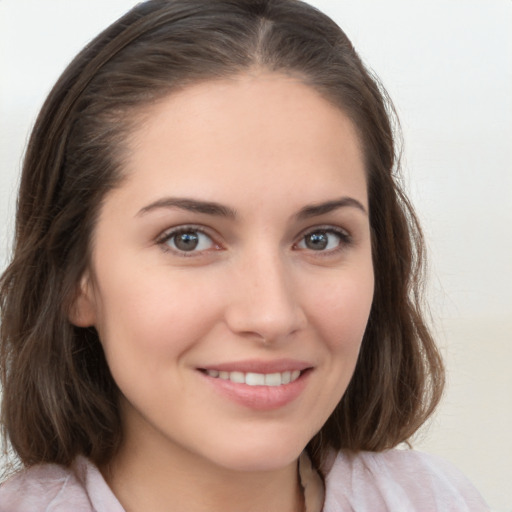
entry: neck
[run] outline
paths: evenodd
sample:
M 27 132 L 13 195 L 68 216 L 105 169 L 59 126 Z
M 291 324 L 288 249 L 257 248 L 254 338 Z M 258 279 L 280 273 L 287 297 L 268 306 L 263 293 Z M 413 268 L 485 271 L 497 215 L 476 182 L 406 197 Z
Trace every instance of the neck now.
M 298 512 L 304 509 L 302 490 L 300 485 L 296 460 L 285 467 L 266 471 L 237 471 L 220 466 L 194 453 L 154 436 L 137 436 L 136 441 L 127 431 L 124 443 L 118 453 L 108 466 L 102 467 L 102 473 L 126 512 L 141 512 L 147 510 L 155 512 L 168 512 L 171 505 L 173 510 L 186 510 L 190 512 L 254 512 L 264 510 L 268 512 Z

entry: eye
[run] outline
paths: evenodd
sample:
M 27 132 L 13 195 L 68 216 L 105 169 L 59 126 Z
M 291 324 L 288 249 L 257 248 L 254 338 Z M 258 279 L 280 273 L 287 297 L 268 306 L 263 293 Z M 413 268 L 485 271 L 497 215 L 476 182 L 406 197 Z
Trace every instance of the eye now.
M 216 247 L 216 245 L 210 236 L 197 228 L 189 227 L 183 227 L 166 233 L 158 243 L 164 246 L 164 248 L 172 250 L 179 253 L 189 253 L 205 251 Z
M 307 250 L 328 252 L 331 251 L 335 251 L 341 247 L 341 246 L 350 242 L 350 237 L 346 232 L 332 228 L 328 229 L 316 229 L 305 234 L 296 246 L 298 248 Z

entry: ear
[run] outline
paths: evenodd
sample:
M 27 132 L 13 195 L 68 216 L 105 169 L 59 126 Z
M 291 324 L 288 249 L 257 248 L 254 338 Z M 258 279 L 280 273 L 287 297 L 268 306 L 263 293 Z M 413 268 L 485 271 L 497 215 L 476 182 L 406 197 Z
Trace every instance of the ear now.
M 68 315 L 69 322 L 78 327 L 90 327 L 95 325 L 96 319 L 96 311 L 93 287 L 91 281 L 90 276 L 88 271 L 86 271 L 80 281 L 79 286 L 74 299 L 73 300 Z

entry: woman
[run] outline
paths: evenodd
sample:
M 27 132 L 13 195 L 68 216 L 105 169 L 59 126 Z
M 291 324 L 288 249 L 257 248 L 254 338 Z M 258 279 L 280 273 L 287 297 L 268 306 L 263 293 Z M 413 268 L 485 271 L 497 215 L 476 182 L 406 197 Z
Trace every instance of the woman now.
M 397 181 L 398 167 L 390 103 L 378 82 L 367 72 L 344 33 L 327 17 L 299 1 L 151 0 L 136 7 L 90 43 L 62 75 L 41 111 L 28 147 L 20 188 L 14 257 L 1 282 L 2 319 L 3 423 L 9 441 L 25 468 L 0 487 L 0 510 L 216 510 L 315 511 L 364 510 L 486 510 L 477 492 L 453 468 L 413 451 L 390 449 L 407 440 L 431 414 L 440 399 L 443 381 L 442 362 L 420 312 L 422 237 L 414 214 Z

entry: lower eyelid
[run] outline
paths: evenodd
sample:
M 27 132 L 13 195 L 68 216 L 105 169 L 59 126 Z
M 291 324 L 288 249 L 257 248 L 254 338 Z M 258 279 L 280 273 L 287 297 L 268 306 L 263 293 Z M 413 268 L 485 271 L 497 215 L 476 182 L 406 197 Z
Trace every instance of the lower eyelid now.
M 190 226 L 184 225 L 169 229 L 156 238 L 155 242 L 167 252 L 172 252 L 184 256 L 190 256 L 207 251 L 211 248 L 220 248 L 220 245 L 215 241 L 214 237 L 203 229 L 197 226 L 191 225 Z M 175 237 L 181 234 L 191 232 L 206 236 L 211 242 L 211 247 L 204 249 L 186 251 L 170 246 L 169 242 Z
M 309 230 L 301 235 L 296 245 L 303 240 L 309 235 L 320 232 L 332 234 L 336 235 L 340 240 L 340 244 L 347 245 L 353 243 L 353 237 L 345 230 L 337 228 L 320 226 L 320 227 L 313 229 Z
M 156 238 L 155 243 L 160 246 L 166 251 L 171 251 L 183 256 L 193 256 L 212 249 L 223 249 L 213 236 L 200 226 L 190 225 L 181 225 L 167 230 Z M 306 248 L 299 248 L 302 250 L 327 254 L 331 254 L 343 249 L 345 247 L 352 245 L 354 241 L 352 235 L 345 230 L 340 228 L 335 228 L 331 226 L 319 226 L 303 233 L 294 245 L 295 248 L 304 240 L 306 236 L 316 233 L 321 232 L 333 234 L 339 238 L 339 244 L 334 248 L 326 250 L 317 250 Z M 210 247 L 203 249 L 187 251 L 171 247 L 168 242 L 180 234 L 188 232 L 195 232 L 205 236 L 210 240 Z

